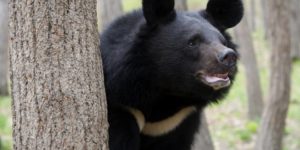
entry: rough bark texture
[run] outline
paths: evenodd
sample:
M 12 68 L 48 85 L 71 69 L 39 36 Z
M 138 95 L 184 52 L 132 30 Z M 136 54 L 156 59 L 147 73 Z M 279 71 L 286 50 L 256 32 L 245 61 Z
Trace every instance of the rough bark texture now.
M 8 40 L 8 12 L 7 14 L 8 8 L 7 10 L 8 5 L 8 1 L 6 0 L 0 0 L 0 95 L 8 95 L 8 44 L 7 46 Z
M 271 37 L 272 47 L 271 66 L 270 87 L 268 99 L 266 107 L 263 116 L 263 118 L 256 145 L 256 150 L 282 150 L 282 143 L 283 133 L 285 125 L 285 121 L 289 104 L 290 94 L 290 74 L 291 70 L 290 45 L 290 36 L 289 25 L 286 24 L 289 22 L 290 11 L 289 4 L 286 0 L 268 0 L 269 14 Z
M 245 67 L 247 89 L 248 105 L 248 115 L 249 119 L 253 120 L 261 117 L 263 109 L 263 103 L 262 94 L 259 75 L 256 58 L 252 39 L 248 23 L 246 18 L 244 18 L 241 22 L 235 29 L 236 40 L 238 41 L 238 45 L 240 46 L 239 51 L 241 55 L 241 60 Z
M 176 10 L 182 10 L 180 11 L 188 10 L 187 1 L 188 0 L 175 0 L 175 6 Z
M 291 46 L 292 58 L 296 59 L 294 58 L 300 59 L 300 25 L 300 1 L 298 0 L 291 0 L 290 5 L 291 3 L 291 15 L 290 19 L 291 33 Z
M 123 13 L 122 1 L 120 0 L 100 0 L 99 2 L 100 6 L 101 24 L 102 29 L 106 27 L 112 21 L 117 17 L 122 15 Z
M 196 138 L 193 148 L 193 150 L 214 150 L 214 148 L 213 141 L 212 141 L 208 126 L 206 116 L 204 112 L 203 112 L 201 119 L 201 127 L 199 131 L 200 134 L 197 135 Z
M 99 45 L 98 34 L 96 19 L 96 0 L 87 1 L 81 0 L 72 1 L 56 0 L 29 0 L 25 1 L 21 0 L 10 0 L 10 46 L 10 57 L 13 104 L 12 103 L 13 115 L 13 137 L 15 150 L 46 150 L 50 149 L 61 150 L 65 149 L 92 150 L 100 149 L 101 150 L 108 150 L 108 129 L 106 105 L 102 71 L 101 60 L 98 49 Z

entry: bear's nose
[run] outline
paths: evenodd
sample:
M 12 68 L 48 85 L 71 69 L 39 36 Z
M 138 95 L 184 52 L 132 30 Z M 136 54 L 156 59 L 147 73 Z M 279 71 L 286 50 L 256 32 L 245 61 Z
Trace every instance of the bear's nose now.
M 228 67 L 232 67 L 236 64 L 237 58 L 237 54 L 234 50 L 227 48 L 225 49 L 221 52 L 219 53 L 218 58 L 219 62 L 227 66 Z

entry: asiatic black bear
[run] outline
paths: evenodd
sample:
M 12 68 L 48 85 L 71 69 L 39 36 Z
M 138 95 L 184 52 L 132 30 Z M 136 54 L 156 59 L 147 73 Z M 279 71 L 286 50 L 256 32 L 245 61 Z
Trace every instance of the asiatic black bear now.
M 236 63 L 238 56 L 235 47 L 226 31 L 239 23 L 243 15 L 243 5 L 241 0 L 209 0 L 206 9 L 196 12 L 178 12 L 174 10 L 174 0 L 143 0 L 143 8 L 123 16 L 112 23 L 104 32 L 101 37 L 101 50 L 104 68 L 105 85 L 107 94 L 109 124 L 109 138 L 110 150 L 190 150 L 195 134 L 198 130 L 200 123 L 200 113 L 207 104 L 220 100 L 228 92 L 236 73 Z

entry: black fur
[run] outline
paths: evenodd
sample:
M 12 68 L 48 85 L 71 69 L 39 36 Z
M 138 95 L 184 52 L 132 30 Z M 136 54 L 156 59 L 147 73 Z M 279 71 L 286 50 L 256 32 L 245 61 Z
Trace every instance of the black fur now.
M 221 30 L 233 27 L 240 22 L 243 16 L 243 6 L 241 2 L 241 0 L 229 0 L 231 1 L 225 0 L 209 0 L 206 11 L 209 16 L 213 18 L 218 28 L 223 29 Z
M 203 70 L 211 74 L 229 72 L 229 78 L 233 81 L 236 71 L 236 66 L 226 66 L 218 61 L 213 51 L 218 48 L 214 45 L 221 45 L 222 48 L 232 48 L 235 52 L 235 46 L 231 41 L 230 37 L 225 31 L 227 28 L 232 27 L 239 22 L 243 13 L 243 9 L 241 0 L 210 0 L 206 10 L 195 12 L 176 12 L 174 9 L 174 0 L 143 0 L 143 10 L 139 10 L 125 15 L 113 22 L 103 33 L 101 37 L 101 50 L 103 62 L 106 92 L 107 92 L 110 141 L 110 150 L 190 150 L 193 141 L 194 135 L 198 130 L 200 122 L 200 111 L 208 104 L 214 102 L 224 97 L 230 87 L 226 87 L 216 90 L 200 81 L 196 74 L 199 71 Z M 135 118 L 126 108 L 133 108 L 141 111 L 147 122 L 155 122 L 163 120 L 169 117 L 188 106 L 197 106 L 197 111 L 186 117 L 180 125 L 169 133 L 156 137 L 152 137 L 141 133 Z M 223 13 L 224 10 L 231 10 L 227 13 Z
M 171 19 L 175 17 L 174 6 L 174 0 L 162 0 L 164 1 L 158 0 L 144 0 L 143 3 L 143 10 L 145 18 L 147 21 L 148 25 L 152 26 L 156 25 L 167 18 Z

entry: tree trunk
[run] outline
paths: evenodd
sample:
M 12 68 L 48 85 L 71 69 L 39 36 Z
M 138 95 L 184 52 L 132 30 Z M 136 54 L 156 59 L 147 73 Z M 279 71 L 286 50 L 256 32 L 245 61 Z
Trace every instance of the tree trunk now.
M 101 60 L 99 53 L 99 42 L 96 18 L 96 0 L 85 1 L 43 0 L 36 1 L 30 0 L 25 1 L 21 0 L 10 0 L 9 10 L 10 20 L 10 69 L 12 85 L 13 108 L 13 137 L 15 150 L 48 150 L 53 149 L 104 150 L 108 150 L 108 129 L 106 103 L 103 80 Z
M 300 59 L 300 25 L 300 15 L 299 17 L 300 11 L 300 1 L 298 0 L 291 0 L 290 5 L 291 3 L 291 15 L 290 19 L 291 33 L 291 46 L 292 58 L 296 59 Z
M 8 41 L 8 12 L 7 14 L 8 8 L 7 10 L 8 5 L 6 0 L 0 0 L 0 95 L 8 96 L 8 49 L 7 45 Z
M 290 34 L 288 22 L 289 22 L 290 10 L 290 4 L 284 0 L 268 0 L 269 14 L 270 28 L 272 47 L 271 65 L 270 88 L 269 95 L 267 104 L 264 112 L 260 130 L 257 141 L 256 146 L 256 150 L 282 150 L 282 141 L 284 130 L 286 117 L 289 104 L 290 94 L 290 74 L 291 70 L 290 43 Z
M 199 133 L 201 133 L 197 135 L 196 138 L 193 148 L 195 150 L 214 150 L 214 148 L 213 141 L 212 141 L 208 126 L 206 116 L 204 112 L 203 113 L 201 116 L 201 127 Z
M 176 10 L 182 10 L 180 11 L 188 10 L 187 1 L 188 0 L 175 0 L 175 6 Z
M 250 20 L 251 24 L 251 31 L 255 31 L 256 29 L 256 0 L 250 0 L 250 13 L 251 11 L 250 15 L 251 14 L 250 18 L 251 22 Z
M 119 16 L 121 16 L 123 14 L 122 1 L 120 0 L 99 0 L 100 8 L 101 21 L 101 26 L 102 30 L 104 28 L 116 18 Z
M 241 22 L 235 29 L 236 38 L 240 47 L 239 51 L 241 55 L 241 60 L 243 63 L 245 67 L 246 72 L 247 93 L 248 101 L 248 115 L 249 119 L 254 120 L 261 117 L 263 109 L 263 103 L 262 94 L 259 75 L 256 59 L 253 43 L 249 27 L 246 18 L 244 18 Z
M 270 7 L 267 7 L 267 0 L 260 0 L 261 2 L 261 9 L 263 22 L 265 34 L 265 40 L 266 38 L 269 42 L 270 34 L 269 36 L 270 32 L 269 34 L 269 28 L 270 24 L 269 26 L 268 10 L 266 10 Z

